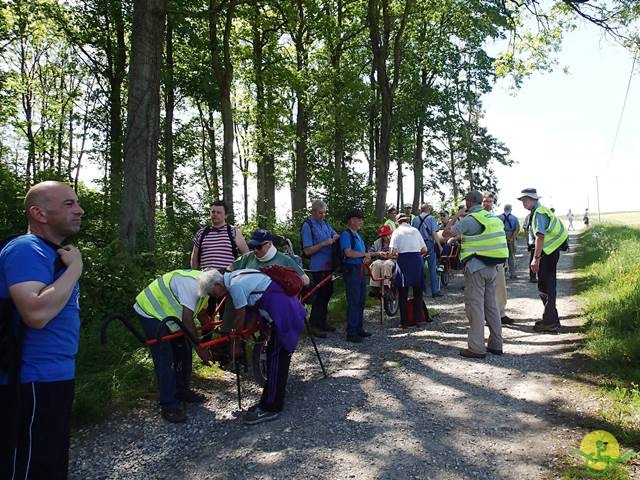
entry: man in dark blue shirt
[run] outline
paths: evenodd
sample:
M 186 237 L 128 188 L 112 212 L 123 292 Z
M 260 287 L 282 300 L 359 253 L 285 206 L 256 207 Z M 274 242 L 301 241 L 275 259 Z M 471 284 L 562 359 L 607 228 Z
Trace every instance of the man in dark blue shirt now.
M 83 267 L 81 254 L 77 248 L 69 245 L 63 247 L 59 246 L 66 238 L 78 232 L 84 212 L 73 189 L 60 182 L 46 181 L 31 187 L 25 198 L 25 207 L 28 221 L 28 232 L 10 241 L 0 252 L 0 298 L 11 300 L 14 306 L 14 321 L 24 333 L 21 357 L 15 385 L 10 385 L 7 372 L 0 373 L 0 424 L 4 430 L 0 437 L 0 478 L 63 479 L 67 477 L 71 409 L 74 395 L 75 361 L 78 345 L 80 323 L 79 312 L 79 280 Z
M 366 252 L 365 244 L 358 232 L 363 224 L 363 215 L 361 211 L 354 209 L 347 213 L 345 219 L 348 227 L 340 234 L 340 248 L 344 255 L 343 272 L 347 304 L 347 342 L 361 343 L 362 339 L 371 335 L 363 329 L 363 319 L 365 300 L 365 281 L 364 268 L 372 256 Z

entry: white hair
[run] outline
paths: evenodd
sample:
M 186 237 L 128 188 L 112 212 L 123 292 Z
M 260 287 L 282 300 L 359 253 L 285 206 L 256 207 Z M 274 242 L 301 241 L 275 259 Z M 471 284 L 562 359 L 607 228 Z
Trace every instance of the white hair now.
M 200 297 L 205 296 L 210 294 L 213 289 L 215 285 L 224 285 L 223 275 L 217 270 L 211 269 L 212 270 L 203 271 L 198 279 L 198 293 Z
M 312 210 L 325 210 L 327 209 L 327 205 L 323 200 L 317 199 L 312 202 L 311 207 Z

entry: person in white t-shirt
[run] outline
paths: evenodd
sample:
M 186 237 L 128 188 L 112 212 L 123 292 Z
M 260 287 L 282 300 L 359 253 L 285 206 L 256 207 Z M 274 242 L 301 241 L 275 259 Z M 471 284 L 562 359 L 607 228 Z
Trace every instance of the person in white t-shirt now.
M 391 235 L 390 248 L 393 253 L 398 255 L 396 269 L 395 284 L 399 291 L 399 306 L 401 318 L 401 327 L 406 328 L 408 324 L 408 288 L 413 288 L 413 318 L 418 322 L 422 319 L 424 310 L 423 293 L 426 287 L 426 281 L 423 256 L 427 254 L 426 244 L 419 231 L 408 223 L 411 218 L 403 213 L 397 217 L 398 227 Z M 425 321 L 428 316 L 424 315 Z

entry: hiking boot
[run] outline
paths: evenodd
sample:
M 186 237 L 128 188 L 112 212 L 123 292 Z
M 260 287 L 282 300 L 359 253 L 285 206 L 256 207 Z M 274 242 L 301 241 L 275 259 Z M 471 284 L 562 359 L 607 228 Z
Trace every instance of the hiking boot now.
M 347 334 L 346 339 L 348 342 L 357 343 L 361 343 L 363 342 L 363 338 L 361 336 L 357 335 L 348 335 Z
M 506 316 L 501 317 L 501 324 L 506 325 L 515 323 L 514 322 L 514 320 L 509 317 L 505 315 Z
M 198 393 L 191 390 L 187 390 L 187 391 L 176 394 L 176 399 L 183 402 L 188 403 L 201 403 L 205 402 L 206 398 L 203 394 Z
M 244 423 L 248 425 L 252 425 L 274 420 L 279 417 L 279 412 L 266 411 L 257 406 L 255 409 L 247 411 L 242 418 Z
M 161 416 L 169 422 L 174 423 L 182 423 L 186 421 L 187 417 L 183 409 L 177 406 L 175 407 L 163 407 L 161 410 Z
M 358 336 L 363 337 L 363 338 L 370 337 L 372 335 L 371 333 L 364 330 L 360 330 L 362 331 L 358 332 Z
M 312 335 L 317 338 L 327 338 L 327 334 L 323 331 L 316 327 L 312 327 L 311 330 Z
M 444 295 L 440 292 L 436 292 L 432 294 L 432 298 L 436 298 L 441 297 Z
M 560 325 L 545 325 L 536 323 L 533 328 L 534 331 L 541 333 L 550 333 L 555 334 L 559 333 L 560 329 Z
M 503 355 L 503 350 L 501 349 L 495 349 L 487 347 L 487 351 L 494 355 Z
M 472 351 L 468 349 L 461 349 L 459 352 L 460 356 L 467 358 L 480 359 L 486 358 L 486 354 L 482 353 L 477 353 Z

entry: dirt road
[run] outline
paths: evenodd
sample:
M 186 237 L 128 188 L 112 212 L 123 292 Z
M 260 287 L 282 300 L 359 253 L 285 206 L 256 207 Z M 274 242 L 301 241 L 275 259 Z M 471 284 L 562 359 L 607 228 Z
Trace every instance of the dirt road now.
M 279 420 L 247 428 L 235 418 L 234 378 L 230 374 L 202 385 L 209 397 L 207 404 L 189 409 L 190 421 L 184 425 L 170 425 L 159 419 L 154 405 L 147 403 L 127 416 L 116 415 L 106 424 L 79 432 L 73 439 L 71 471 L 73 478 L 146 479 L 150 478 L 277 479 L 283 478 L 372 479 L 544 479 L 570 449 L 577 448 L 593 421 L 596 403 L 588 392 L 594 388 L 572 380 L 581 363 L 578 357 L 580 310 L 573 295 L 573 252 L 562 254 L 559 267 L 558 306 L 564 328 L 558 336 L 532 332 L 533 322 L 541 316 L 542 308 L 535 285 L 528 282 L 524 248 L 520 246 L 518 279 L 508 282 L 509 298 L 507 312 L 516 322 L 504 330 L 505 354 L 475 361 L 458 356 L 459 348 L 466 346 L 466 321 L 462 300 L 462 274 L 457 274 L 443 298 L 429 303 L 439 314 L 427 328 L 402 330 L 397 327 L 398 319 L 387 319 L 381 328 L 375 311 L 369 316 L 367 328 L 375 335 L 360 345 L 347 344 L 340 333 L 319 342 L 330 376 L 323 380 L 307 339 L 293 358 L 286 408 Z M 244 382 L 247 403 L 257 398 L 257 389 Z

